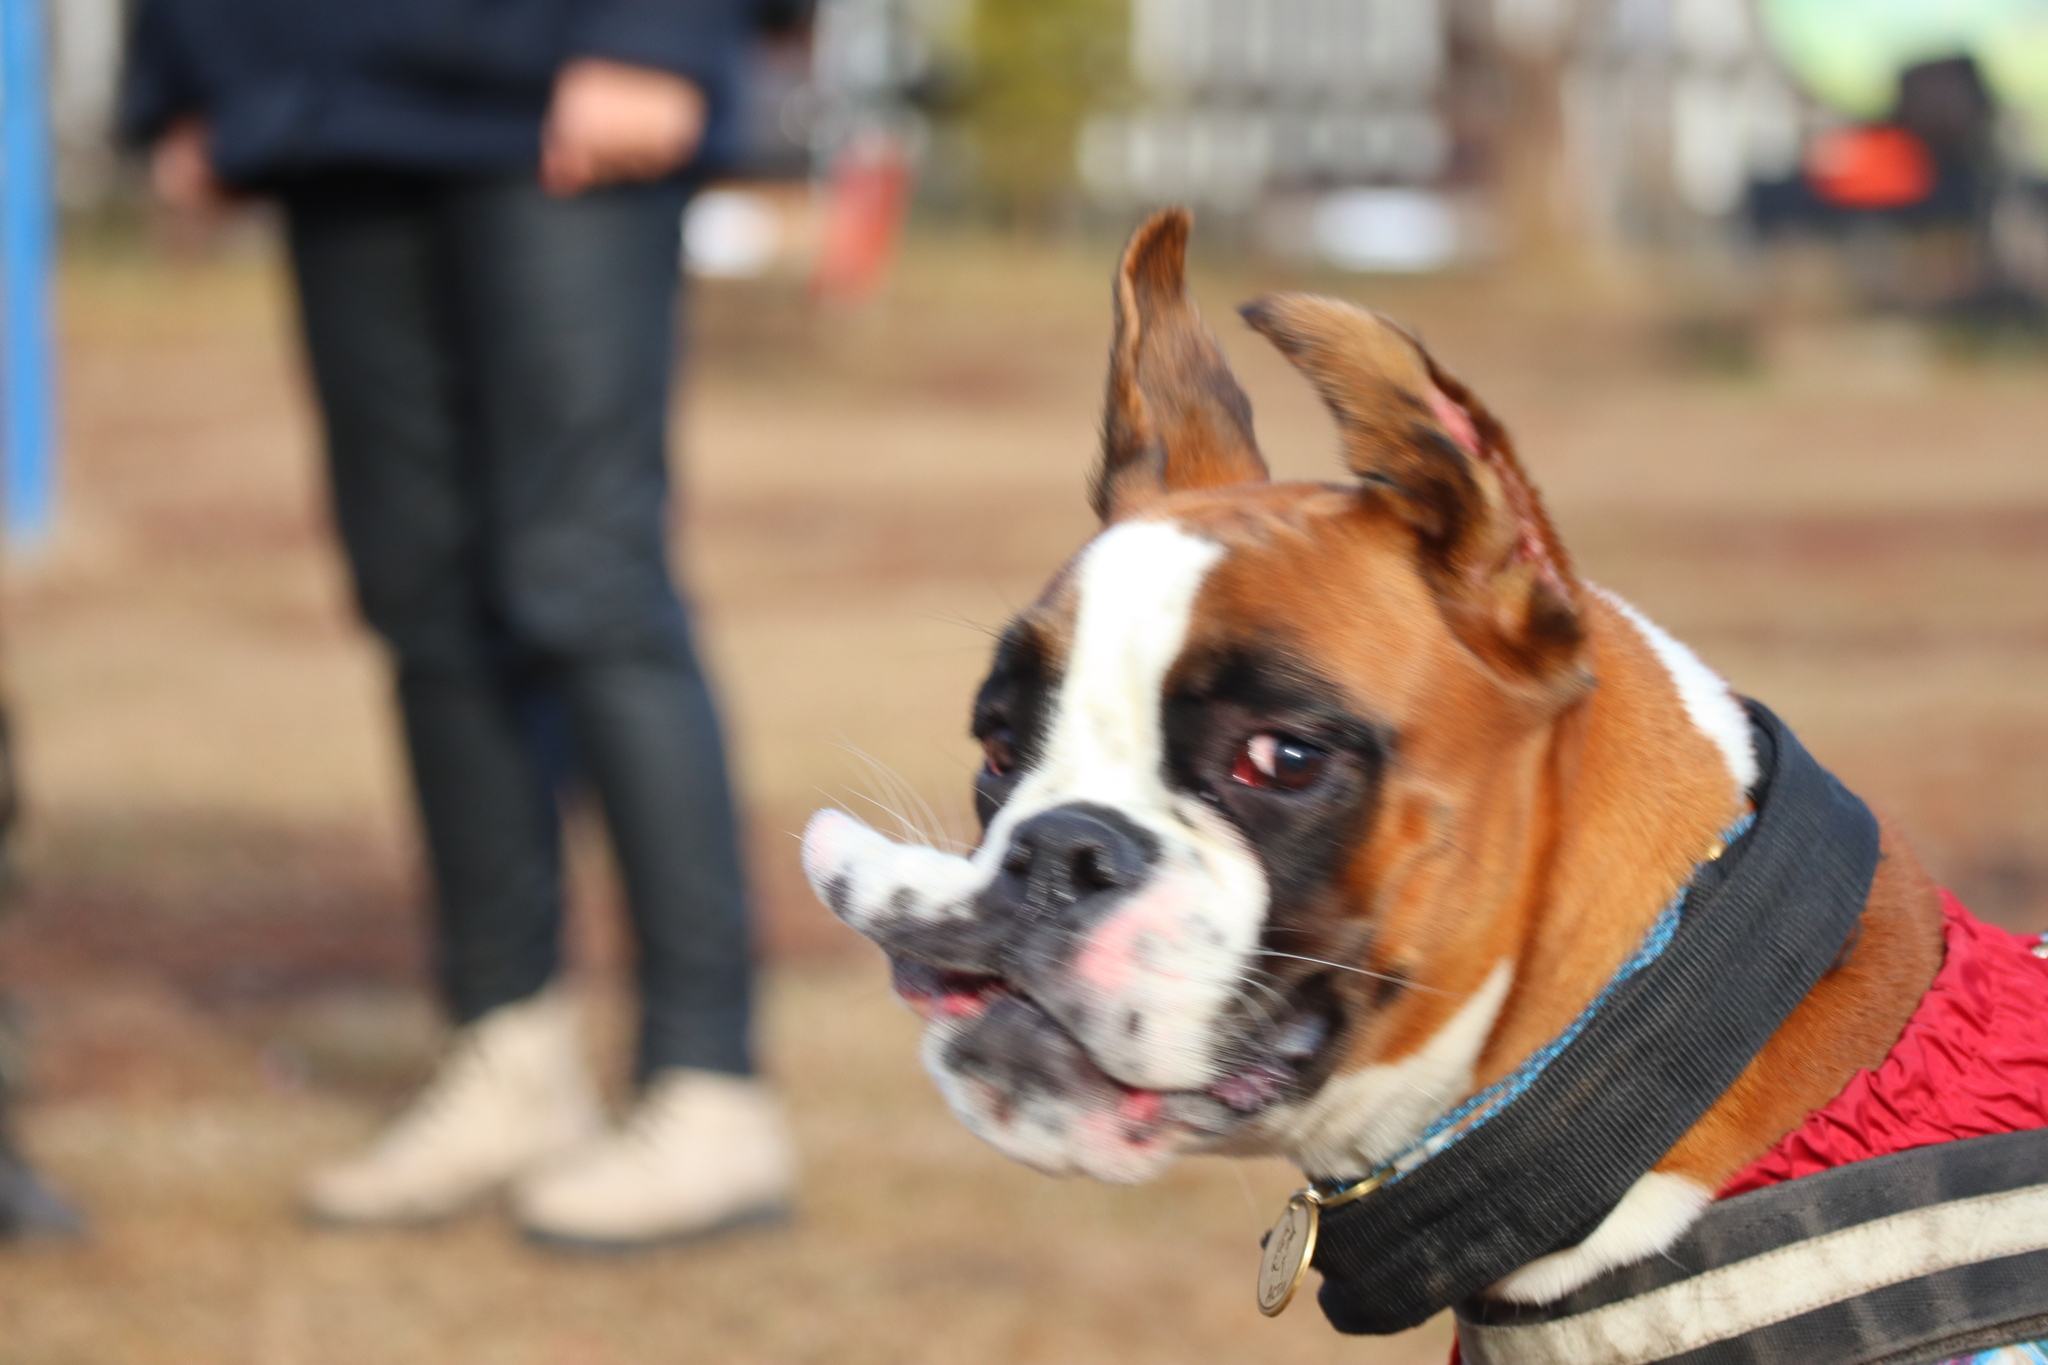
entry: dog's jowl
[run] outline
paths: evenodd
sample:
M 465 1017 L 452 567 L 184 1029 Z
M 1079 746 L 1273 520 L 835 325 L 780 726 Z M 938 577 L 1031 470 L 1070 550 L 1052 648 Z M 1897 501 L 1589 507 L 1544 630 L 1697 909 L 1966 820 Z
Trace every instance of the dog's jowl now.
M 1381 317 L 1328 298 L 1273 295 L 1243 311 L 1319 391 L 1336 417 L 1348 478 L 1327 484 L 1270 483 L 1245 399 L 1184 291 L 1185 213 L 1171 211 L 1142 226 L 1119 265 L 1103 454 L 1091 496 L 1104 525 L 1004 632 L 970 722 L 986 756 L 974 791 L 984 837 L 966 858 L 888 839 L 840 812 L 820 812 L 805 835 L 805 864 L 822 899 L 890 956 L 897 990 L 927 1021 L 923 1059 L 963 1123 L 1005 1153 L 1049 1172 L 1142 1181 L 1187 1152 L 1285 1155 L 1308 1177 L 1259 1267 L 1262 1307 L 1283 1308 L 1312 1253 L 1325 1313 L 1344 1331 L 1392 1332 L 1452 1306 L 1471 1362 L 1931 1362 L 2048 1335 L 2048 961 L 1940 893 L 1896 834 L 1815 763 L 1788 730 L 1625 603 L 1579 579 L 1500 423 L 1408 335 Z

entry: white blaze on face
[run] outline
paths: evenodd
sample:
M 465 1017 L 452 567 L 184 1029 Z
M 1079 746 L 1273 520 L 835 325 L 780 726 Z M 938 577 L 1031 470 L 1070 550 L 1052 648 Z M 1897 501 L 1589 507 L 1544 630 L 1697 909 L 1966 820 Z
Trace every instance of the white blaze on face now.
M 1186 645 L 1196 600 L 1208 573 L 1224 554 L 1222 547 L 1170 523 L 1139 521 L 1113 527 L 1085 549 L 1076 571 L 1077 614 L 1065 671 L 1039 760 L 1022 778 L 992 825 L 977 858 L 992 874 L 1017 827 L 1038 813 L 1075 802 L 1111 808 L 1157 837 L 1161 853 L 1147 882 L 1088 931 L 1073 960 L 1076 983 L 1094 1008 L 1080 1039 L 1097 1062 L 1127 1084 L 1161 1090 L 1198 1088 L 1212 1081 L 1218 1017 L 1238 992 L 1266 914 L 1267 894 L 1263 872 L 1237 832 L 1205 805 L 1168 787 L 1162 709 L 1166 678 Z
M 821 813 L 805 836 L 805 864 L 819 893 L 856 928 L 906 920 L 938 924 L 971 916 L 973 900 L 999 873 L 1014 831 L 1032 816 L 1075 802 L 1110 808 L 1156 837 L 1160 852 L 1146 882 L 1084 932 L 1059 1001 L 1045 1000 L 1098 1064 L 1128 1086 L 1164 1090 L 1200 1088 L 1212 1081 L 1219 1022 L 1251 963 L 1268 905 L 1264 874 L 1240 835 L 1210 808 L 1167 787 L 1162 712 L 1165 681 L 1185 646 L 1196 601 L 1207 575 L 1224 554 L 1223 547 L 1167 522 L 1137 521 L 1111 527 L 1084 550 L 1075 568 L 1076 616 L 1065 668 L 1034 765 L 1023 773 L 971 861 L 904 849 L 838 813 Z
M 1168 819 L 1173 802 L 1164 780 L 1164 743 L 1161 710 L 1165 677 L 1185 646 L 1194 603 L 1208 572 L 1224 553 L 1220 546 L 1161 521 L 1119 525 L 1096 539 L 1082 554 L 1077 575 L 1077 614 L 1070 653 L 1040 762 L 1025 776 L 990 830 L 990 844 L 1021 820 L 1051 806 L 1078 799 L 1113 807 L 1135 817 L 1141 812 Z

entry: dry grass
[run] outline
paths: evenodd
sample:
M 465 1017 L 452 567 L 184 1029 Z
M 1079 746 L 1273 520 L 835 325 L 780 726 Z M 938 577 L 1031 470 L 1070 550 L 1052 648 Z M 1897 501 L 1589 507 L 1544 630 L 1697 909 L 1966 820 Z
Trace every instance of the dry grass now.
M 1004 1161 L 962 1133 L 913 1065 L 914 1028 L 865 963 L 813 964 L 777 974 L 768 1035 L 801 1123 L 808 1184 L 800 1219 L 789 1227 L 707 1246 L 618 1259 L 569 1259 L 524 1248 L 495 1214 L 418 1233 L 358 1234 L 308 1232 L 289 1214 L 293 1183 L 310 1156 L 338 1150 L 368 1133 L 373 1108 L 356 1097 L 263 1085 L 254 1066 L 178 1098 L 83 1096 L 48 1105 L 33 1125 L 39 1151 L 96 1206 L 101 1235 L 86 1249 L 11 1254 L 0 1277 L 0 1361 L 50 1363 L 250 1362 L 259 1365 L 680 1362 L 1161 1363 L 1258 1358 L 1439 1363 L 1443 1334 L 1367 1349 L 1334 1338 L 1310 1310 L 1269 1325 L 1253 1311 L 1247 1284 L 1256 1230 L 1288 1188 L 1286 1172 L 1203 1163 L 1138 1191 L 1046 1180 Z M 167 1027 L 157 1046 L 189 1045 L 170 1004 L 135 998 L 117 1009 L 127 1029 Z M 349 1030 L 328 1021 L 327 1047 L 345 1047 Z
M 354 628 L 328 543 L 279 281 L 264 259 L 178 267 L 136 257 L 78 261 L 66 279 L 68 522 L 56 554 L 7 583 L 9 668 L 34 804 L 28 905 L 0 939 L 0 967 L 36 1020 L 42 1080 L 27 1131 L 38 1154 L 94 1211 L 90 1246 L 0 1254 L 0 1365 L 371 1362 L 1156 1362 L 1441 1360 L 1441 1330 L 1383 1344 L 1336 1339 L 1308 1307 L 1267 1324 L 1250 1307 L 1250 1256 L 1287 1173 L 1201 1162 L 1137 1191 L 1048 1181 L 1006 1163 L 959 1130 L 914 1068 L 911 1021 L 888 1001 L 879 970 L 800 891 L 789 831 L 822 800 L 902 802 L 852 749 L 876 755 L 958 829 L 970 754 L 959 733 L 985 636 L 1090 529 L 1080 495 L 1098 394 L 1108 253 L 938 241 L 919 246 L 886 312 L 820 322 L 772 291 L 707 295 L 689 416 L 688 555 L 746 770 L 774 968 L 767 1048 L 793 1099 L 810 1172 L 802 1218 L 790 1229 L 637 1259 L 570 1262 L 522 1248 L 493 1215 L 414 1235 L 319 1236 L 293 1221 L 288 1196 L 302 1167 L 359 1139 L 431 1055 L 414 957 L 417 880 L 377 658 Z M 2008 924 L 2048 926 L 2048 390 L 2033 367 L 1949 368 L 1892 329 L 1811 326 L 1778 336 L 1767 377 L 1737 382 L 1687 374 L 1668 361 L 1651 322 L 1487 280 L 1346 287 L 1415 321 L 1511 422 L 1588 574 L 1623 591 L 1799 728 L 1822 759 L 1905 822 L 1942 876 Z M 1332 468 L 1326 419 L 1257 341 L 1225 325 L 1279 468 L 1319 478 Z M 597 857 L 578 876 L 577 951 L 601 999 L 620 956 Z M 1268 281 L 1214 272 L 1203 279 L 1212 317 Z

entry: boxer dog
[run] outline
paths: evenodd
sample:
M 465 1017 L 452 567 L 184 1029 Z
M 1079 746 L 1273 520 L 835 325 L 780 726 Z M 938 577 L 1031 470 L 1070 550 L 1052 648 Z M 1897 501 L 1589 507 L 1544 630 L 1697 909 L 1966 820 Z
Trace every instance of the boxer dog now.
M 1184 290 L 1187 214 L 1174 209 L 1141 226 L 1121 259 L 1095 507 L 1103 527 L 1004 631 L 972 710 L 982 842 L 969 857 L 892 840 L 838 811 L 819 812 L 804 835 L 805 868 L 824 902 L 890 955 L 897 992 L 927 1019 L 923 1060 L 959 1119 L 1002 1152 L 1044 1171 L 1140 1182 L 1185 1153 L 1279 1154 L 1312 1178 L 1268 1241 L 1261 1305 L 1277 1312 L 1310 1260 L 1324 1271 L 1323 1306 L 1344 1330 L 1393 1331 L 1456 1303 L 1464 1355 L 1474 1361 L 1875 1360 L 2024 1337 L 2048 1295 L 1858 1335 L 1828 1317 L 1969 1269 L 1968 1255 L 1907 1255 L 1962 1219 L 2002 1265 L 2048 1266 L 2048 1146 L 1991 1151 L 2000 1175 L 1941 1175 L 1927 1198 L 1898 1203 L 1899 1175 L 1820 1207 L 1763 1212 L 1798 1226 L 1759 1243 L 1754 1212 L 1732 1233 L 1702 1215 L 1793 1187 L 1812 1193 L 1938 1141 L 1979 1152 L 2048 1119 L 2048 1050 L 1979 1045 L 2021 1014 L 2048 1023 L 2048 966 L 1945 899 L 1902 839 L 1817 769 L 1789 733 L 1623 600 L 1580 580 L 1500 422 L 1409 335 L 1382 317 L 1327 297 L 1270 295 L 1242 312 L 1312 383 L 1337 419 L 1348 480 L 1273 484 L 1254 440 L 1249 405 Z M 1938 1102 L 1913 1099 L 1942 1050 L 1990 1058 Z M 1846 1114 L 1843 1105 L 1908 1115 L 1903 1127 Z M 2002 987 L 1940 984 L 1963 966 Z M 1770 1273 L 1793 1255 L 1828 1273 Z

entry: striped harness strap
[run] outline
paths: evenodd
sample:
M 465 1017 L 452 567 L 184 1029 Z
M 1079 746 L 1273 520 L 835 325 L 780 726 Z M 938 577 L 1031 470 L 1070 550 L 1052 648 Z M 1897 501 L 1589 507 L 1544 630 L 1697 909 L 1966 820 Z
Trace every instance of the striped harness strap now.
M 1610 1272 L 1554 1304 L 1530 1308 L 1474 1300 L 1459 1308 L 1458 1336 L 1466 1365 L 1930 1365 L 1961 1360 L 1996 1365 L 2048 1359 L 2036 1343 L 2048 1338 L 2048 1128 L 1934 1145 L 1854 1163 L 1720 1201 L 1665 1255 Z

